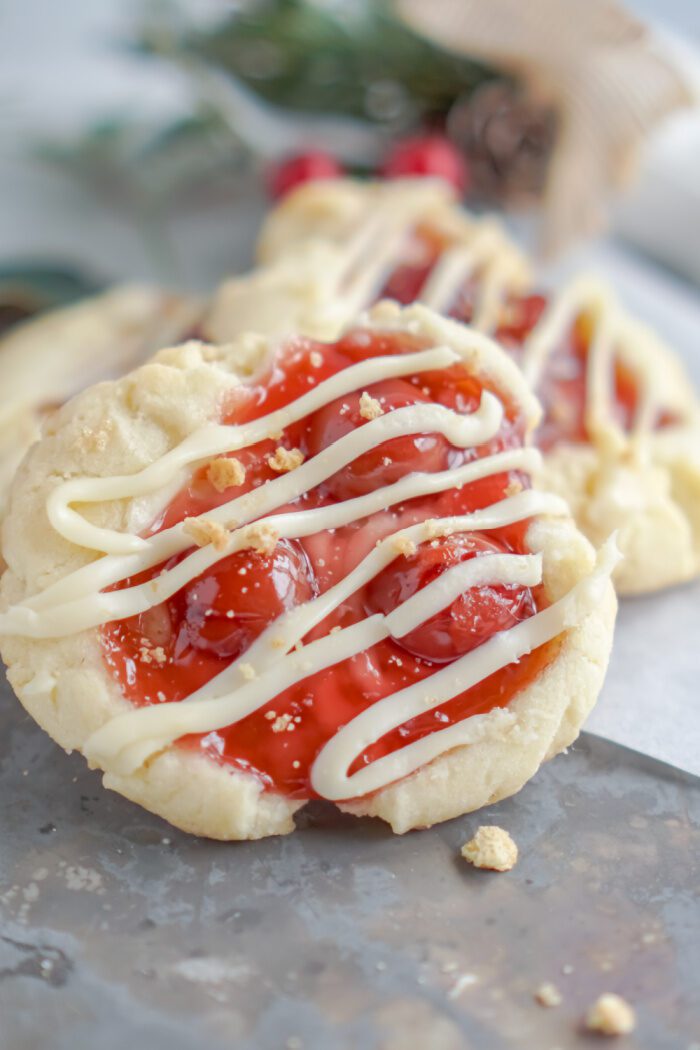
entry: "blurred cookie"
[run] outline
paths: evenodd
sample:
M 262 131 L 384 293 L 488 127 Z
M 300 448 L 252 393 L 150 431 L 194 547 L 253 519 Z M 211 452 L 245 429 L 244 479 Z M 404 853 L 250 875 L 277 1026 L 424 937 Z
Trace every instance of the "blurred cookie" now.
M 147 286 L 126 285 L 47 313 L 12 328 L 0 341 L 0 385 L 3 391 L 3 403 L 0 412 L 0 513 L 12 478 L 27 449 L 38 438 L 45 416 L 78 391 L 100 379 L 122 374 L 142 361 L 156 350 L 186 336 L 199 318 L 202 306 L 193 299 Z

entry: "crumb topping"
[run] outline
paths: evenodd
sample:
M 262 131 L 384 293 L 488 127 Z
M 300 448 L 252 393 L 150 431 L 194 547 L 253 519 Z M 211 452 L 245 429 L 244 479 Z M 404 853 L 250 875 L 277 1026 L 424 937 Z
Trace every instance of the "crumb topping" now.
M 587 1029 L 608 1036 L 617 1036 L 631 1033 L 635 1029 L 636 1019 L 634 1010 L 626 1000 L 613 993 L 605 993 L 600 996 L 587 1012 L 585 1022 Z
M 513 868 L 518 858 L 518 848 L 508 832 L 498 826 L 480 826 L 473 838 L 462 847 L 461 854 L 467 861 L 476 867 L 499 871 L 506 871 Z
M 239 663 L 239 671 L 244 679 L 250 681 L 257 677 L 257 673 L 254 667 L 249 663 Z
M 562 995 L 556 986 L 550 982 L 543 982 L 537 989 L 534 994 L 535 1000 L 541 1005 L 549 1008 L 559 1006 L 562 1002 Z
M 410 557 L 416 553 L 416 545 L 410 538 L 400 535 L 395 537 L 392 543 L 392 547 L 398 554 L 406 557 Z
M 139 657 L 141 662 L 148 665 L 154 662 L 161 665 L 166 663 L 167 657 L 164 648 L 161 646 L 152 647 L 145 639 L 139 649 Z
M 185 519 L 183 530 L 185 534 L 192 538 L 197 546 L 202 547 L 211 544 L 215 550 L 221 552 L 226 548 L 229 534 L 219 523 L 203 517 L 190 517 Z
M 275 719 L 272 723 L 271 728 L 274 733 L 277 733 L 294 730 L 294 725 L 292 715 L 286 713 L 278 716 Z
M 245 546 L 253 549 L 259 553 L 267 555 L 271 554 L 274 550 L 280 537 L 278 532 L 272 525 L 263 522 L 261 523 L 254 523 L 245 527 L 241 533 Z
M 436 519 L 427 519 L 423 524 L 424 535 L 426 540 L 436 540 L 440 538 L 453 535 L 454 530 L 452 527 L 445 525 Z M 434 542 L 433 546 L 438 546 Z
M 280 445 L 272 456 L 268 457 L 267 463 L 275 472 L 282 473 L 288 472 L 298 467 L 303 463 L 305 458 L 303 453 L 297 447 L 289 450 Z
M 243 484 L 246 476 L 246 470 L 242 463 L 236 458 L 220 457 L 210 462 L 207 472 L 207 477 L 210 482 L 217 492 L 222 492 L 232 487 L 237 487 Z
M 320 368 L 323 363 L 323 358 L 322 354 L 318 351 L 315 350 L 310 353 L 309 357 L 312 367 L 316 368 Z
M 384 414 L 383 410 L 378 400 L 374 398 L 365 390 L 361 395 L 359 403 L 359 412 L 360 416 L 369 421 L 373 420 Z

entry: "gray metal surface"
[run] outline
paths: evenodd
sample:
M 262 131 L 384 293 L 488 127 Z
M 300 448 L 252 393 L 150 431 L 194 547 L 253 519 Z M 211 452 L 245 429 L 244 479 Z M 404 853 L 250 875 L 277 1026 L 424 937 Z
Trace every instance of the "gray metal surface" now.
M 687 1050 L 700 1044 L 700 872 L 700 788 L 698 781 L 591 736 L 545 768 L 519 796 L 482 813 L 398 839 L 377 822 L 357 821 L 320 806 L 309 809 L 296 836 L 257 843 L 223 845 L 187 837 L 103 788 L 78 756 L 67 757 L 38 730 L 8 694 L 0 704 L 0 1045 L 3 1050 L 95 1050 L 212 1048 L 336 1050 L 359 1047 L 392 1050 L 520 1047 L 533 1050 L 590 1046 L 596 1040 L 580 1031 L 581 1012 L 597 994 L 610 989 L 625 995 L 639 1010 L 639 1031 L 622 1044 L 652 1050 Z M 522 850 L 520 863 L 507 875 L 473 871 L 459 857 L 459 847 L 479 823 L 496 822 L 510 830 Z M 544 980 L 554 981 L 565 997 L 562 1006 L 547 1011 L 533 1001 L 533 991 Z

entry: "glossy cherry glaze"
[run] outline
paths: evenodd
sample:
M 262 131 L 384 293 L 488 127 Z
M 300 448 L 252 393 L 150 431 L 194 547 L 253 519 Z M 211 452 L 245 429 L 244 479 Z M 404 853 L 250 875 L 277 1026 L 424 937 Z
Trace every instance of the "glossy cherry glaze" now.
M 182 700 L 240 656 L 267 625 L 283 612 L 326 590 L 350 572 L 381 538 L 425 519 L 464 513 L 489 505 L 527 484 L 527 479 L 511 471 L 434 496 L 411 500 L 329 533 L 324 531 L 299 541 L 282 540 L 271 556 L 244 550 L 226 558 L 166 602 L 147 613 L 102 628 L 105 660 L 127 698 L 137 705 Z M 181 741 L 237 768 L 256 772 L 266 786 L 296 799 L 313 796 L 308 774 L 322 745 L 357 714 L 382 698 L 420 680 L 546 604 L 541 588 L 476 587 L 399 642 L 389 639 L 290 688 L 255 713 L 229 728 Z M 410 352 L 423 347 L 414 337 L 356 332 L 329 346 L 304 340 L 288 346 L 266 374 L 237 388 L 223 416 L 226 422 L 244 423 L 284 406 L 341 369 L 372 356 Z M 527 521 L 503 529 L 423 543 L 411 556 L 401 555 L 366 587 L 355 593 L 303 640 L 310 641 L 365 618 L 371 612 L 388 611 L 456 562 L 493 551 L 526 552 Z M 392 439 L 292 503 L 297 510 L 319 507 L 389 483 L 417 469 L 441 470 L 523 443 L 523 422 L 506 399 L 506 416 L 498 436 L 485 447 L 461 451 L 435 433 Z M 287 428 L 279 439 L 265 441 L 235 455 L 247 467 L 244 485 L 218 494 L 201 468 L 149 530 L 154 533 L 188 516 L 197 516 L 278 476 L 266 460 L 278 445 L 300 449 L 308 458 L 367 420 L 360 412 L 359 395 L 352 395 Z M 354 768 L 467 716 L 505 705 L 536 678 L 558 650 L 551 642 L 469 690 L 384 737 L 363 754 Z M 465 414 L 479 406 L 483 388 L 481 382 L 458 367 L 380 383 L 367 390 L 385 413 L 411 403 L 438 402 Z M 138 578 L 148 579 L 181 559 L 182 555 Z

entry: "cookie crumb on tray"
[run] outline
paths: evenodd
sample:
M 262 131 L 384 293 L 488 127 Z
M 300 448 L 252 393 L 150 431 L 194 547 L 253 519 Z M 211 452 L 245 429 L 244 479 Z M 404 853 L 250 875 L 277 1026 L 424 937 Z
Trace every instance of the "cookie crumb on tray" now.
M 550 982 L 543 982 L 537 989 L 534 994 L 534 998 L 541 1006 L 548 1007 L 556 1007 L 562 1003 L 562 995 L 556 986 Z
M 498 826 L 492 825 L 478 827 L 473 838 L 462 847 L 461 854 L 467 861 L 476 867 L 499 871 L 506 871 L 513 868 L 518 858 L 518 848 L 508 832 Z
M 617 1036 L 631 1033 L 635 1029 L 636 1020 L 634 1010 L 626 1000 L 613 993 L 605 993 L 600 996 L 587 1012 L 585 1019 L 586 1029 L 608 1036 Z

